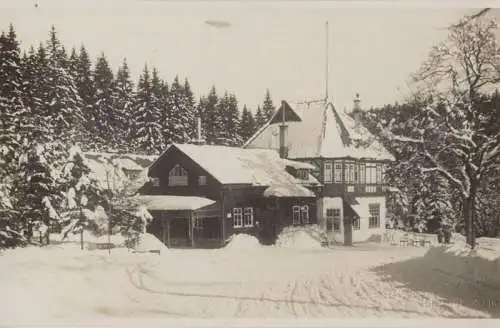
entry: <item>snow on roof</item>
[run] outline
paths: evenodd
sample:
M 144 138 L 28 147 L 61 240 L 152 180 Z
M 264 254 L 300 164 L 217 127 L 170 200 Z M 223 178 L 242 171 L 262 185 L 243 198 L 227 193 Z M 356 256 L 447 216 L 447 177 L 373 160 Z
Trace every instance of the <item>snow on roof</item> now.
M 255 186 L 268 186 L 278 185 L 283 186 L 300 185 L 302 182 L 296 179 L 286 171 L 286 165 L 293 165 L 300 167 L 309 168 L 309 164 L 298 163 L 293 161 L 281 159 L 276 151 L 269 149 L 244 149 L 236 147 L 209 145 L 175 144 L 170 147 L 175 147 L 185 154 L 195 162 L 222 184 L 249 184 Z M 307 182 L 319 183 L 313 177 L 314 180 Z M 150 168 L 160 162 L 156 161 Z
M 288 127 L 286 140 L 289 158 L 315 158 L 319 157 L 336 158 L 346 157 L 361 158 L 368 158 L 378 160 L 394 160 L 393 156 L 380 144 L 368 130 L 361 125 L 357 125 L 352 119 L 343 113 L 339 113 L 334 107 L 332 103 L 317 102 L 313 103 L 291 105 L 293 109 L 301 118 L 301 122 L 287 122 Z M 266 123 L 263 128 L 256 132 L 243 147 L 248 148 L 258 148 L 279 149 L 279 123 L 270 124 Z
M 131 191 L 136 187 L 139 188 L 145 182 L 144 176 L 147 176 L 147 167 L 153 162 L 156 157 L 131 154 L 102 153 L 98 152 L 84 152 L 85 160 L 91 171 L 91 176 L 96 179 L 100 186 L 105 189 L 110 188 L 116 190 L 125 188 Z M 131 180 L 122 169 L 140 172 L 138 177 Z
M 276 184 L 269 187 L 264 191 L 263 195 L 266 197 L 315 197 L 315 194 L 310 190 L 300 185 L 289 184 L 283 185 Z
M 138 195 L 133 198 L 139 203 L 143 205 L 149 210 L 195 210 L 215 203 L 215 201 L 207 198 L 191 196 L 150 195 L 149 195 Z

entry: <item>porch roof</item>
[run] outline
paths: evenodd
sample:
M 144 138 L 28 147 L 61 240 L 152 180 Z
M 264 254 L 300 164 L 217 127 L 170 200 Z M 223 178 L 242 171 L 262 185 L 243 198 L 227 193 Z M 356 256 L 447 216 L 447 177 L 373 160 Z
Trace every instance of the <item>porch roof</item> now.
M 207 206 L 216 203 L 216 201 L 203 197 L 187 196 L 158 195 L 157 195 L 139 195 L 135 197 L 138 202 L 143 205 L 149 210 L 165 210 L 163 211 L 172 210 L 196 210 Z

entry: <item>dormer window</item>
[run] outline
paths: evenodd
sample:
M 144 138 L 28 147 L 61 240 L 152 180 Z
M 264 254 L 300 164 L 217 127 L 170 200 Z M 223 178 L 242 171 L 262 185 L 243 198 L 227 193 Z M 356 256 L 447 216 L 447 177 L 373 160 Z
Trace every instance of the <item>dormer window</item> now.
M 198 178 L 198 184 L 199 186 L 203 186 L 207 185 L 207 176 L 203 175 L 200 175 Z
M 169 186 L 187 186 L 188 184 L 188 175 L 186 170 L 179 165 L 176 165 L 170 170 L 169 175 L 169 183 L 168 181 Z
M 306 169 L 298 169 L 297 172 L 297 178 L 301 180 L 308 180 L 309 175 L 309 171 Z

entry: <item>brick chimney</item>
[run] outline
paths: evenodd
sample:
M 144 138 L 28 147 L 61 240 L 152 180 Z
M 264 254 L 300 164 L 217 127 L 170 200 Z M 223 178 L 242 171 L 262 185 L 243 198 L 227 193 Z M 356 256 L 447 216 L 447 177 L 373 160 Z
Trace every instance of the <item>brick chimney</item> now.
M 279 126 L 279 152 L 280 158 L 287 158 L 288 156 L 288 148 L 286 145 L 287 127 L 285 114 L 286 110 L 285 102 L 283 100 L 282 103 L 281 109 L 282 113 L 281 122 Z
M 353 101 L 353 104 L 352 115 L 354 119 L 356 128 L 360 128 L 359 127 L 361 123 L 361 109 L 360 102 L 361 102 L 360 98 L 359 93 L 356 93 L 356 95 Z

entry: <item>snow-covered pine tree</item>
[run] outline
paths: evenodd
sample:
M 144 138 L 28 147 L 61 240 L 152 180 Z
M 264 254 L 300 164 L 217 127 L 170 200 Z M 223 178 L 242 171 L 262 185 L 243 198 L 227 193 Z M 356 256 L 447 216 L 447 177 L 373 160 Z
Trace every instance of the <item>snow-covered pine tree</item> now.
M 204 133 L 207 144 L 214 144 L 221 130 L 217 125 L 217 105 L 219 101 L 216 91 L 215 86 L 212 86 L 207 97 L 201 97 L 199 104 L 199 111 L 201 116 L 202 122 L 202 129 Z
M 191 129 L 193 125 L 194 117 L 194 106 L 189 108 L 188 100 L 190 102 L 186 97 L 186 91 L 183 85 L 180 84 L 178 76 L 176 76 L 170 87 L 167 104 L 168 130 L 168 134 L 166 137 L 167 144 L 176 143 L 184 143 L 190 140 Z
M 94 101 L 95 101 L 92 107 L 93 117 L 93 129 L 90 130 L 94 136 L 96 150 L 105 150 L 109 147 L 115 148 L 114 142 L 117 129 L 117 123 L 114 116 L 113 101 L 114 75 L 103 52 L 97 59 L 93 75 L 93 82 L 95 90 Z
M 92 132 L 94 129 L 93 112 L 94 114 L 93 108 L 95 104 L 95 88 L 92 77 L 92 64 L 87 51 L 84 45 L 81 45 L 76 68 L 76 74 L 75 83 L 80 97 L 82 101 L 82 113 L 85 120 L 85 128 L 88 136 L 88 140 L 93 140 Z M 85 149 L 94 148 L 91 144 L 89 145 L 83 145 Z
M 104 209 L 108 207 L 108 201 L 104 192 L 97 181 L 92 177 L 90 169 L 82 152 L 79 147 L 72 146 L 69 150 L 69 156 L 61 172 L 61 182 L 65 196 L 63 200 L 59 223 L 65 239 L 70 232 L 77 233 L 86 229 L 98 235 L 108 233 L 109 222 Z
M 134 129 L 133 130 L 133 136 L 137 151 L 149 154 L 157 154 L 162 148 L 164 144 L 162 131 L 162 127 L 160 123 L 162 115 L 157 102 L 156 104 L 152 92 L 152 79 L 146 65 L 138 83 L 134 101 L 133 114 Z
M 186 138 L 183 142 L 188 142 L 192 140 L 196 139 L 197 126 L 196 117 L 196 111 L 197 111 L 193 93 L 187 78 L 186 78 L 182 92 L 183 98 L 182 104 L 183 110 L 183 124 L 186 130 Z
M 54 137 L 67 142 L 82 142 L 84 131 L 84 118 L 81 111 L 81 99 L 72 76 L 64 67 L 66 60 L 63 49 L 58 38 L 54 27 L 52 27 L 47 45 L 48 53 L 48 61 L 47 80 L 49 88 L 47 93 L 42 100 L 43 113 L 48 119 L 51 129 L 50 134 Z
M 239 134 L 243 142 L 245 142 L 254 134 L 255 130 L 255 121 L 251 112 L 248 110 L 246 105 L 244 105 L 242 111 L 239 129 Z
M 133 151 L 130 146 L 131 142 L 129 138 L 131 130 L 132 124 L 131 120 L 133 103 L 134 87 L 130 77 L 130 73 L 126 59 L 124 59 L 122 64 L 117 73 L 115 83 L 113 90 L 113 103 L 114 117 L 116 129 L 114 136 L 114 143 L 119 150 L 125 152 Z
M 263 104 L 262 111 L 263 117 L 266 123 L 273 116 L 276 110 L 276 109 L 271 98 L 271 97 L 269 89 L 266 90 L 265 98 Z
M 240 113 L 239 115 L 238 105 L 236 97 L 232 94 L 231 95 L 225 92 L 224 96 L 220 98 L 217 106 L 217 118 L 216 122 L 217 126 L 220 130 L 219 137 L 218 135 L 217 143 L 222 145 L 233 146 L 241 145 L 242 141 L 239 135 L 239 128 L 240 124 L 239 119 Z
M 30 118 L 29 112 L 23 102 L 23 79 L 19 46 L 13 25 L 10 25 L 8 35 L 0 34 L 0 247 L 15 246 L 23 239 L 19 232 L 19 213 L 15 205 L 15 199 L 12 188 L 12 178 L 18 171 L 19 156 L 23 151 L 23 145 L 26 134 L 26 127 Z

